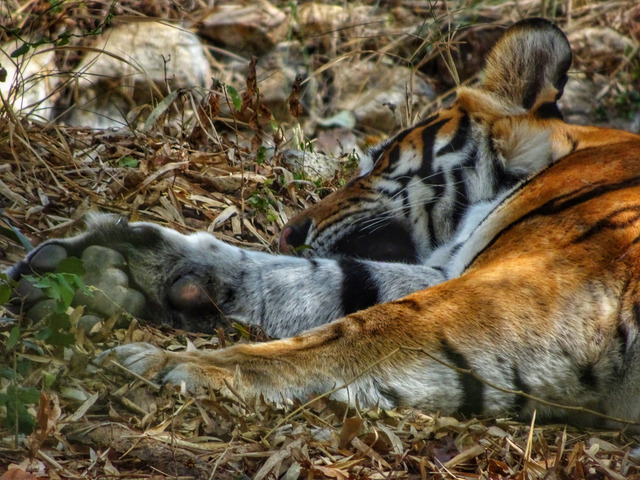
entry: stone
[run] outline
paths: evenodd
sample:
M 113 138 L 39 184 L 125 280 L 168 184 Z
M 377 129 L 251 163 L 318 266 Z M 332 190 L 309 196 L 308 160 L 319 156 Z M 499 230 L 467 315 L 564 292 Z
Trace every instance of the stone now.
M 626 61 L 626 54 L 633 49 L 634 45 L 630 39 L 610 28 L 596 27 L 587 27 L 568 34 L 568 38 L 571 44 L 574 56 L 574 64 L 580 67 L 583 71 L 591 73 L 610 74 L 619 68 L 622 62 Z
M 7 77 L 5 81 L 0 83 L 0 91 L 2 95 L 12 106 L 14 112 L 43 120 L 51 120 L 54 103 L 51 96 L 59 84 L 59 76 L 53 74 L 55 67 L 55 54 L 48 44 L 31 49 L 24 55 L 14 58 L 10 58 L 11 53 L 21 46 L 22 42 L 12 41 L 1 45 L 0 50 L 0 64 L 7 72 Z
M 263 0 L 259 2 L 235 2 L 216 5 L 210 14 L 201 21 L 198 27 L 198 33 L 204 37 L 229 49 L 236 53 L 241 53 L 249 55 L 261 55 L 275 47 L 280 41 L 284 40 L 289 30 L 286 14 L 271 4 Z
M 335 69 L 335 81 L 336 95 L 343 100 L 340 107 L 350 110 L 354 113 L 359 128 L 389 133 L 413 123 L 416 118 L 409 118 L 414 112 L 408 110 L 407 105 L 413 107 L 426 104 L 436 96 L 433 89 L 427 82 L 404 67 L 392 65 L 381 61 L 361 61 L 355 63 L 348 68 Z
M 207 87 L 210 82 L 211 71 L 202 44 L 196 35 L 179 26 L 153 22 L 137 22 L 118 26 L 105 31 L 95 47 L 99 52 L 89 52 L 75 69 L 76 81 L 76 102 L 64 120 L 67 124 L 97 128 L 121 127 L 127 125 L 127 113 L 157 98 L 167 94 L 167 83 L 170 90 Z
M 329 180 L 334 178 L 336 172 L 340 166 L 340 162 L 336 159 L 320 153 L 304 151 L 292 149 L 282 150 L 280 160 L 282 165 L 289 169 L 294 173 L 301 175 L 306 179 L 313 181 L 321 180 Z

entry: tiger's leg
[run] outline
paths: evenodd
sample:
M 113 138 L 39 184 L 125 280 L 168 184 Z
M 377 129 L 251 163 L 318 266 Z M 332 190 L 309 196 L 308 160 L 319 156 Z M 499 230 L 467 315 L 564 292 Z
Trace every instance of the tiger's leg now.
M 183 329 L 210 332 L 218 326 L 234 321 L 261 326 L 267 334 L 277 337 L 289 336 L 377 303 L 392 300 L 444 280 L 442 272 L 425 266 L 390 264 L 352 259 L 306 259 L 248 251 L 224 243 L 205 233 L 183 235 L 173 230 L 148 223 L 129 223 L 115 216 L 101 215 L 89 220 L 87 232 L 74 237 L 46 242 L 8 272 L 15 280 L 26 274 L 51 271 L 65 258 L 70 255 L 84 258 L 86 272 L 85 283 L 99 287 L 92 297 L 76 298 L 76 304 L 86 304 L 99 315 L 108 316 L 122 310 Z M 16 301 L 25 300 L 28 308 L 41 300 L 23 279 Z
M 633 375 L 638 376 L 637 365 L 627 370 L 630 352 L 622 348 L 618 320 L 621 310 L 601 311 L 603 301 L 616 303 L 618 284 L 602 288 L 587 281 L 574 283 L 569 295 L 562 291 L 568 282 L 581 275 L 568 269 L 565 276 L 554 282 L 535 282 L 536 275 L 524 278 L 512 275 L 513 269 L 506 268 L 496 272 L 476 272 L 387 304 L 379 305 L 310 331 L 298 337 L 263 344 L 239 345 L 215 352 L 167 352 L 146 344 L 134 344 L 118 347 L 114 353 L 128 367 L 140 374 L 157 374 L 163 381 L 185 385 L 191 392 L 210 388 L 228 393 L 227 384 L 247 399 L 261 396 L 276 401 L 319 394 L 344 386 L 332 394 L 334 398 L 371 406 L 377 404 L 384 408 L 405 405 L 446 413 L 495 415 L 509 413 L 527 417 L 537 408 L 539 418 L 567 419 L 577 423 L 597 423 L 598 418 L 580 409 L 585 408 L 612 415 L 633 415 L 636 421 L 639 413 L 617 397 Z M 540 306 L 540 298 L 560 299 L 557 304 Z M 628 399 L 639 392 L 636 384 L 625 394 Z M 506 274 L 511 280 L 506 283 L 494 277 Z M 557 403 L 574 409 L 558 408 Z M 479 273 L 492 280 L 485 282 Z

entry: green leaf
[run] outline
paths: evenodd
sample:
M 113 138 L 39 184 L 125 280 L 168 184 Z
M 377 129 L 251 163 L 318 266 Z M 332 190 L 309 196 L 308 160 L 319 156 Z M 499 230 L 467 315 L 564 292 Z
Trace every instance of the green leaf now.
M 3 378 L 7 379 L 12 380 L 15 378 L 15 373 L 13 369 L 8 366 L 0 366 L 0 377 Z M 3 395 L 6 396 L 6 394 L 4 394 L 0 393 L 0 405 L 3 405 L 2 401 L 3 397 Z
M 118 160 L 117 165 L 120 167 L 137 168 L 139 165 L 140 161 L 130 156 L 125 156 Z
M 0 305 L 3 305 L 8 303 L 10 299 L 11 295 L 11 287 L 7 284 L 3 283 L 1 284 L 0 285 Z
M 16 423 L 16 416 L 18 420 L 18 429 L 19 433 L 28 434 L 32 432 L 35 424 L 35 419 L 28 411 L 24 405 L 18 404 L 16 412 L 16 404 L 10 401 L 6 404 L 7 410 L 7 415 L 4 420 L 4 426 L 12 430 Z
M 41 346 L 30 339 L 28 338 L 24 338 L 22 342 L 25 347 L 37 353 L 42 356 L 45 355 L 44 351 Z
M 24 358 L 20 359 L 18 359 L 16 367 L 16 370 L 19 375 L 24 376 L 28 375 L 32 370 L 33 364 L 31 360 Z M 23 344 L 27 343 L 23 339 Z M 43 352 L 42 355 L 44 355 Z
M 58 38 L 57 46 L 64 46 L 68 44 L 69 42 L 70 35 L 67 33 L 63 33 L 65 34 L 61 34 Z
M 20 337 L 20 329 L 18 325 L 15 325 L 10 331 L 9 336 L 7 340 L 6 345 L 7 350 L 11 350 L 17 343 Z
M 29 50 L 30 49 L 30 45 L 26 43 L 25 42 L 22 46 L 13 51 L 10 55 L 11 58 L 16 58 L 26 54 Z
M 230 96 L 236 110 L 240 110 L 242 106 L 242 101 L 240 96 L 235 88 L 231 86 L 226 86 L 226 89 L 229 96 Z
M 241 336 L 246 339 L 250 339 L 250 332 L 241 324 L 234 322 L 233 321 L 232 325 Z
M 33 336 L 36 340 L 46 340 L 50 337 L 53 332 L 51 328 L 49 327 L 43 327 L 43 328 L 36 332 Z
M 39 402 L 40 393 L 38 389 L 33 387 L 18 387 L 18 398 L 25 404 L 34 404 Z
M 47 326 L 55 330 L 69 330 L 71 327 L 71 323 L 68 315 L 64 314 L 57 314 L 51 316 Z
M 44 292 L 47 297 L 53 299 L 57 301 L 60 300 L 61 296 L 60 287 L 59 283 L 54 281 L 50 281 L 48 286 L 44 287 Z
M 55 269 L 55 273 L 64 273 L 82 276 L 85 272 L 84 266 L 82 260 L 76 257 L 69 257 L 62 260 Z
M 262 165 L 265 161 L 266 157 L 266 147 L 264 146 L 260 146 L 257 151 L 256 156 L 256 162 L 258 165 Z
M 0 404 L 4 404 L 6 408 L 6 416 L 2 421 L 7 428 L 12 429 L 15 427 L 17 419 L 19 433 L 30 433 L 33 429 L 35 422 L 35 418 L 27 411 L 27 405 L 36 404 L 39 400 L 39 390 L 32 388 L 27 388 L 11 385 L 7 389 L 7 393 L 0 395 Z
M 69 306 L 70 306 L 74 296 L 75 290 L 71 284 L 67 281 L 67 275 L 64 274 L 59 277 L 59 284 L 60 300 L 58 301 L 58 305 L 56 305 L 56 313 L 64 313 Z
M 53 373 L 45 373 L 43 379 L 44 386 L 49 389 L 53 384 L 57 378 L 57 375 Z
M 48 344 L 56 346 L 63 346 L 61 347 L 73 345 L 75 341 L 75 336 L 72 334 L 59 331 L 54 331 L 51 335 L 47 340 Z

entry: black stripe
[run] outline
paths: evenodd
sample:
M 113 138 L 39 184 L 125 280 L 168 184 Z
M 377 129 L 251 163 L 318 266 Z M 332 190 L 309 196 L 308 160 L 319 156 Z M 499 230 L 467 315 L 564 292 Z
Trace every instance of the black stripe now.
M 624 228 L 631 226 L 640 219 L 640 205 L 629 206 L 616 210 L 597 222 L 583 234 L 573 241 L 572 243 L 579 243 L 588 239 L 594 235 L 606 229 L 611 229 L 609 230 Z M 623 218 L 621 222 L 616 222 L 615 217 L 623 213 L 632 213 L 635 215 Z
M 385 398 L 392 406 L 399 406 L 403 405 L 402 397 L 398 391 L 392 387 L 382 384 L 380 380 L 374 378 L 373 381 L 374 388 L 379 392 L 381 396 Z
M 398 143 L 394 142 L 393 146 L 388 151 L 387 155 L 388 159 L 388 163 L 387 168 L 393 167 L 398 161 L 400 157 L 400 147 Z
M 534 113 L 534 116 L 539 119 L 558 119 L 563 120 L 563 116 L 556 103 L 554 102 L 546 102 L 537 107 Z
M 613 374 L 616 379 L 621 379 L 625 372 L 626 368 L 625 367 L 631 363 L 627 361 L 627 350 L 629 343 L 629 331 L 627 325 L 619 324 L 616 330 L 616 339 L 618 343 L 618 354 L 619 362 L 615 363 L 613 368 L 614 368 Z
M 640 303 L 636 302 L 633 305 L 633 309 L 634 319 L 636 324 L 640 329 Z
M 384 144 L 384 148 L 381 152 L 380 158 L 388 151 L 388 164 L 387 168 L 394 166 L 398 161 L 400 157 L 400 145 L 405 138 L 412 132 L 415 130 L 415 127 L 411 127 L 397 134 L 388 144 Z M 377 160 L 376 163 L 377 166 Z M 375 170 L 375 164 L 374 167 Z
M 502 191 L 513 186 L 522 179 L 522 175 L 520 175 L 511 171 L 507 170 L 505 166 L 501 160 L 499 155 L 492 155 L 494 172 L 492 188 L 493 187 L 494 191 L 498 190 Z
M 640 177 L 634 177 L 611 185 L 601 184 L 591 188 L 588 184 L 570 193 L 559 196 L 534 209 L 528 213 L 522 216 L 504 228 L 494 236 L 492 240 L 467 263 L 467 266 L 472 264 L 481 254 L 492 246 L 504 233 L 535 216 L 546 216 L 553 215 L 611 192 L 640 185 Z M 509 201 L 520 191 L 530 184 L 533 179 L 544 178 L 538 175 L 521 184 L 518 189 L 510 194 L 502 203 Z
M 425 126 L 434 121 L 439 117 L 439 113 L 437 113 L 427 117 L 427 118 L 421 121 L 414 126 L 414 128 L 418 128 L 424 126 Z
M 597 376 L 595 371 L 594 364 L 591 363 L 580 366 L 579 368 L 579 379 L 580 383 L 584 385 L 589 389 L 596 390 L 599 384 Z
M 533 216 L 542 215 L 552 215 L 571 208 L 606 194 L 619 190 L 640 185 L 640 176 L 627 179 L 623 181 L 610 184 L 601 184 L 589 189 L 587 186 L 586 193 L 584 186 L 575 192 L 581 191 L 585 192 L 580 194 L 568 194 L 552 199 L 541 206 L 533 210 L 519 220 L 520 222 Z
M 467 373 L 459 372 L 458 375 L 460 384 L 463 391 L 463 401 L 457 410 L 467 418 L 474 415 L 483 413 L 484 409 L 484 386 L 482 382 Z M 472 369 L 463 354 L 453 348 L 446 340 L 442 340 L 441 345 L 448 362 L 459 369 L 468 370 Z
M 455 169 L 452 173 L 454 178 L 453 184 L 454 192 L 454 199 L 453 210 L 451 214 L 451 220 L 453 228 L 453 231 L 457 231 L 458 226 L 463 215 L 468 211 L 469 201 L 469 197 L 467 187 L 467 182 L 466 182 L 463 174 L 463 170 L 459 169 Z
M 343 311 L 345 315 L 373 306 L 379 302 L 379 290 L 370 272 L 364 263 L 355 259 L 346 258 L 339 261 L 339 265 L 343 273 L 342 292 L 342 301 Z
M 422 181 L 429 181 L 430 176 L 433 172 L 433 149 L 436 136 L 441 127 L 447 123 L 447 120 L 442 120 L 432 124 L 424 128 L 422 132 L 423 151 L 422 152 L 422 161 L 421 166 L 417 173 Z
M 521 392 L 526 394 L 530 394 L 530 390 L 529 386 L 525 383 L 521 376 L 519 369 L 515 364 L 512 367 L 514 389 Z M 522 395 L 515 395 L 514 398 L 513 409 L 516 414 L 521 414 L 528 403 L 528 399 Z
M 474 144 L 470 150 L 466 153 L 464 161 L 460 164 L 460 168 L 478 168 L 477 164 L 479 159 L 478 154 L 478 147 Z
M 460 151 L 465 145 L 469 137 L 471 122 L 469 115 L 465 113 L 460 119 L 459 122 L 458 127 L 454 136 L 448 144 L 438 150 L 435 156 L 439 156 Z
M 439 171 L 432 175 L 429 180 L 425 181 L 425 184 L 429 185 L 433 190 L 433 199 L 430 201 L 423 204 L 424 209 L 428 220 L 429 244 L 429 248 L 433 249 L 441 243 L 440 235 L 436 232 L 434 219 L 432 213 L 433 209 L 444 196 L 446 185 L 448 183 L 443 172 Z

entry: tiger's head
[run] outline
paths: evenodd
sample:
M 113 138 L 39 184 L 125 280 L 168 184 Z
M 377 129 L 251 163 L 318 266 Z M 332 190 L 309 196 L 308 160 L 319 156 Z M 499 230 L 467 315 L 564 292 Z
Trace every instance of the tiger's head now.
M 572 57 L 569 43 L 560 29 L 544 19 L 529 19 L 517 23 L 507 30 L 489 54 L 481 83 L 476 88 L 460 88 L 453 103 L 373 149 L 361 162 L 358 173 L 346 186 L 290 220 L 281 233 L 280 244 L 281 252 L 321 257 L 349 256 L 382 261 L 420 263 L 436 248 L 451 239 L 469 207 L 477 203 L 490 201 L 518 182 L 574 149 L 570 136 L 556 133 L 563 119 L 556 102 L 562 94 Z

